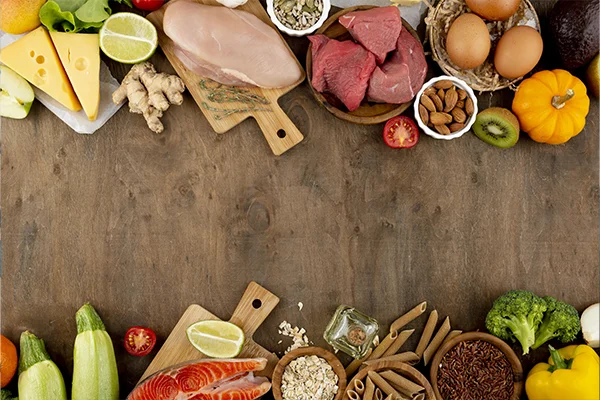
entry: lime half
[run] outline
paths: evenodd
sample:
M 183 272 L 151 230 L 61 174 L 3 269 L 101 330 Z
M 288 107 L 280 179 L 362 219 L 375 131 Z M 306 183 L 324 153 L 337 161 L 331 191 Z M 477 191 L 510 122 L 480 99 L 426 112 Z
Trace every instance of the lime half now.
M 152 23 L 143 17 L 133 13 L 123 12 L 114 14 L 106 20 L 100 31 L 100 47 L 105 54 L 110 58 L 121 63 L 130 64 L 138 63 L 146 60 L 151 57 L 158 45 L 158 37 L 156 29 Z
M 239 355 L 244 344 L 245 338 L 244 331 L 232 323 L 216 320 L 199 321 L 191 325 L 186 331 L 188 339 L 193 346 L 208 357 L 217 358 L 233 358 Z

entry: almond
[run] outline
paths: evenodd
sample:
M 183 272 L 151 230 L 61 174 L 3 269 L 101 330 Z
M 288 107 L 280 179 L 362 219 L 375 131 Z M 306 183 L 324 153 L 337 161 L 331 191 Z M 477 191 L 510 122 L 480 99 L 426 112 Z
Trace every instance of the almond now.
M 435 104 L 429 96 L 424 94 L 421 98 L 420 102 L 425 108 L 431 112 L 435 112 L 436 110 L 436 106 Z
M 444 106 L 442 101 L 436 94 L 430 96 L 431 99 L 435 105 L 436 111 L 442 112 L 444 108 Z
M 467 116 L 465 112 L 461 109 L 456 107 L 451 112 L 451 114 L 455 122 L 462 124 L 466 123 L 467 117 Z
M 464 109 L 465 105 L 465 102 L 463 100 L 459 100 L 458 102 L 457 100 L 456 107 L 458 107 L 459 108 Z
M 442 80 L 434 83 L 434 87 L 437 89 L 445 89 L 443 90 L 449 89 L 454 86 L 454 83 L 452 81 L 448 80 Z
M 422 104 L 420 104 L 419 107 L 419 114 L 422 121 L 426 126 L 429 122 L 429 113 L 426 107 Z
M 459 100 L 465 100 L 467 97 L 467 93 L 466 91 L 462 89 L 458 89 L 457 91 Z
M 448 126 L 444 125 L 435 125 L 435 130 L 441 134 L 444 135 L 449 135 L 451 132 Z
M 464 129 L 465 125 L 461 123 L 453 123 L 449 125 L 449 128 L 452 133 L 457 132 L 463 129 Z
M 443 102 L 445 98 L 445 91 L 443 89 L 439 89 L 437 92 L 437 95 Z
M 465 101 L 465 109 L 466 113 L 470 116 L 473 115 L 474 111 L 474 104 L 472 99 L 471 98 L 467 98 Z
M 458 94 L 454 86 L 446 92 L 444 112 L 449 112 L 454 109 L 458 100 Z
M 424 94 L 430 96 L 428 95 L 436 94 L 437 92 L 436 88 L 432 86 L 429 86 L 424 92 Z
M 430 114 L 429 118 L 430 122 L 434 124 L 435 125 L 443 125 L 451 123 L 453 119 L 453 117 L 449 114 L 441 112 L 434 112 Z

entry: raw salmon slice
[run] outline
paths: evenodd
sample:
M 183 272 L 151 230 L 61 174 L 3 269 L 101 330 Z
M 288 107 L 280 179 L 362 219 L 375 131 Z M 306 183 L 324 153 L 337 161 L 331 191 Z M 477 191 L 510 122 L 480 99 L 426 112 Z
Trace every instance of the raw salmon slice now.
M 269 392 L 271 385 L 266 377 L 254 377 L 252 371 L 262 371 L 266 366 L 267 360 L 263 358 L 256 359 L 204 360 L 177 365 L 161 371 L 149 377 L 136 387 L 132 393 L 128 396 L 128 400 L 253 400 Z

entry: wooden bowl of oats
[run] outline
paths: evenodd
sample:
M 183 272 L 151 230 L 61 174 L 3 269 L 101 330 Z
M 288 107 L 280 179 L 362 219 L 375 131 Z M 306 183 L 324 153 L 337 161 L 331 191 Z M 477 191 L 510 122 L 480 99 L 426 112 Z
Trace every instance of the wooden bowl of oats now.
M 345 370 L 338 358 L 332 353 L 322 348 L 316 347 L 303 347 L 291 351 L 281 358 L 274 371 L 272 378 L 272 387 L 273 395 L 276 400 L 290 400 L 292 392 L 295 396 L 299 394 L 304 394 L 309 398 L 317 399 L 316 391 L 323 389 L 322 400 L 341 400 L 345 392 L 347 380 Z

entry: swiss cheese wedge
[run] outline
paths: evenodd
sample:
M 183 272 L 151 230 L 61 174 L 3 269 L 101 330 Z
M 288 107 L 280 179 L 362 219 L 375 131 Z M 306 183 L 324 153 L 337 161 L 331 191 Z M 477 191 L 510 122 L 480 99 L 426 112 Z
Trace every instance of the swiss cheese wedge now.
M 0 52 L 0 60 L 10 68 L 63 105 L 69 109 L 76 111 L 81 110 L 81 106 L 76 96 L 64 70 L 48 33 L 43 27 L 39 27 L 15 42 L 3 48 Z
M 100 96 L 100 83 L 99 79 L 100 61 L 99 38 L 99 34 L 73 33 L 51 32 L 50 34 L 61 61 L 76 94 L 89 120 L 93 121 L 97 118 Z

